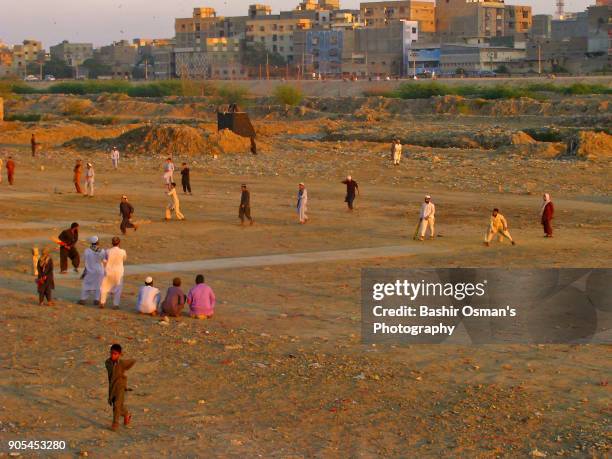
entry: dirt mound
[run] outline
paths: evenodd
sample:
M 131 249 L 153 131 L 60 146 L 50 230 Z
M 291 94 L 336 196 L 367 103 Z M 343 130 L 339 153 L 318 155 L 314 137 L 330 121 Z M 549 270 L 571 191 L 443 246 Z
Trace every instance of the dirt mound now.
M 535 144 L 536 142 L 531 136 L 526 133 L 522 131 L 517 131 L 511 135 L 511 143 L 514 145 L 524 145 Z
M 582 159 L 595 160 L 610 159 L 612 156 L 612 136 L 604 132 L 583 131 L 578 133 L 569 140 L 566 153 L 571 156 L 575 156 Z
M 121 150 L 131 154 L 170 156 L 179 154 L 190 156 L 209 154 L 246 153 L 250 151 L 250 139 L 239 136 L 228 130 L 223 130 L 219 132 L 207 133 L 204 129 L 183 125 L 166 124 L 162 125 L 147 125 L 129 131 L 115 138 L 108 138 L 97 140 L 87 137 L 74 138 L 63 145 L 69 148 L 91 150 L 108 149 L 115 145 Z
M 242 153 L 246 153 L 250 152 L 250 139 L 245 137 L 239 136 L 233 132 L 227 129 L 208 135 L 207 141 L 208 147 L 211 153 L 215 154 Z

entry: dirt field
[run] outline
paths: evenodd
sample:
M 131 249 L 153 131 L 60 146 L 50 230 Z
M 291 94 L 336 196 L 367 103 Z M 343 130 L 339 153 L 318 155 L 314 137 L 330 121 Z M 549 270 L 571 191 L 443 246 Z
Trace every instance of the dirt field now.
M 37 112 L 49 115 L 42 123 L 0 123 L 0 156 L 12 154 L 17 160 L 16 185 L 0 184 L 0 291 L 4 299 L 0 312 L 0 437 L 5 455 L 7 439 L 65 440 L 69 448 L 56 456 L 125 457 L 425 457 L 606 457 L 610 451 L 610 347 L 602 345 L 426 346 L 367 346 L 360 344 L 360 269 L 367 267 L 610 267 L 612 259 L 611 165 L 605 141 L 590 159 L 564 157 L 565 137 L 579 131 L 610 130 L 608 99 L 594 96 L 559 100 L 545 106 L 532 102 L 509 106 L 486 104 L 457 112 L 457 102 L 439 100 L 380 106 L 376 99 L 354 106 L 309 99 L 301 111 L 253 105 L 260 155 L 183 150 L 174 154 L 177 165 L 185 159 L 191 165 L 193 196 L 179 195 L 186 222 L 162 221 L 166 201 L 161 184 L 162 146 L 151 144 L 148 155 L 125 142 L 119 171 L 112 171 L 106 148 L 119 136 L 150 122 L 183 122 L 206 137 L 215 133 L 207 100 L 174 103 L 130 101 L 94 101 L 86 115 L 126 117 L 130 124 L 93 126 L 56 114 L 62 96 L 35 96 L 6 104 L 13 113 Z M 144 264 L 401 246 L 398 255 L 300 263 L 211 269 L 204 272 L 219 301 L 214 319 L 200 322 L 184 317 L 166 324 L 134 313 L 135 296 L 145 274 L 128 275 L 120 311 L 75 305 L 81 287 L 76 276 L 56 276 L 55 307 L 38 307 L 31 272 L 30 247 L 45 245 L 72 221 L 81 221 L 83 236 L 98 234 L 105 248 L 119 231 L 118 205 L 121 194 L 128 194 L 142 227 L 123 238 L 130 270 Z M 129 373 L 128 403 L 134 415 L 132 427 L 111 433 L 104 361 L 112 342 L 120 342 L 137 363 Z M 426 192 L 434 197 L 439 238 L 422 243 L 411 240 L 420 204 Z M 482 240 L 491 208 L 500 207 L 518 244 L 483 247 Z M 87 199 L 73 192 L 71 171 L 76 158 L 94 162 L 97 171 L 96 197 Z M 557 209 L 554 239 L 543 239 L 539 216 L 542 192 L 551 192 Z M 254 227 L 240 228 L 237 215 L 242 182 L 250 184 Z M 299 226 L 294 208 L 297 182 L 307 182 L 311 222 Z M 350 172 L 362 190 L 354 213 L 346 212 L 342 179 Z M 390 164 L 388 138 L 395 133 L 405 139 L 406 156 L 398 168 Z M 189 289 L 197 272 L 155 272 L 155 284 L 164 290 L 177 274 Z M 512 137 L 519 132 L 555 134 L 548 142 Z M 32 131 L 42 144 L 38 158 L 31 159 L 27 142 Z

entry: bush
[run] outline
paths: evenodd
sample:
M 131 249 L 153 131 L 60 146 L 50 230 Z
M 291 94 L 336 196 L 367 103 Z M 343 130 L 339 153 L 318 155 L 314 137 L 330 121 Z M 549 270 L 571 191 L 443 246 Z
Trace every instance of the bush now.
M 443 95 L 452 94 L 453 92 L 448 86 L 434 82 L 429 82 L 427 83 L 402 83 L 394 92 L 395 97 L 403 99 L 423 99 Z
M 42 117 L 42 115 L 40 114 L 29 113 L 25 114 L 17 114 L 9 115 L 5 117 L 5 121 L 10 121 L 31 122 L 37 122 L 41 121 Z
M 161 97 L 177 95 L 183 95 L 183 87 L 181 81 L 172 80 L 167 81 L 162 81 L 143 84 L 133 85 L 127 89 L 127 94 L 131 97 Z
M 302 101 L 304 97 L 303 93 L 301 89 L 295 86 L 287 84 L 283 84 L 278 86 L 274 90 L 274 97 L 278 103 L 291 106 L 295 106 L 299 105 Z
M 249 90 L 245 87 L 240 85 L 232 84 L 227 84 L 218 88 L 216 95 L 215 102 L 217 105 L 232 104 L 236 104 L 240 106 L 245 106 L 248 102 L 248 98 L 250 95 Z

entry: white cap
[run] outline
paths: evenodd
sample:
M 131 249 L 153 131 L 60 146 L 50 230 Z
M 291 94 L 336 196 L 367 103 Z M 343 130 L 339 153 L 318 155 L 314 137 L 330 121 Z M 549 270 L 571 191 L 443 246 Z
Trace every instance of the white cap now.
M 92 244 L 94 244 L 98 243 L 99 239 L 98 236 L 92 236 L 89 238 L 89 242 Z
M 145 283 L 149 284 L 153 282 L 153 278 L 150 276 L 149 276 L 145 278 Z
M 426 199 L 431 199 L 431 196 L 430 195 L 426 195 L 425 198 Z
M 91 166 L 90 167 L 93 165 L 91 164 L 93 163 L 89 162 L 88 161 L 87 166 Z

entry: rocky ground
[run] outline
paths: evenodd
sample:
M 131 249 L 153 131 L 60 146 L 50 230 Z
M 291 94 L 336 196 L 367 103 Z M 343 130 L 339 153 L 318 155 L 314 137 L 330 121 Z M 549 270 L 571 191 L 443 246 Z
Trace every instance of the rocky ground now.
M 0 409 L 0 454 L 8 454 L 5 442 L 10 439 L 66 440 L 68 447 L 63 456 L 198 456 L 204 451 L 215 456 L 312 457 L 606 457 L 610 450 L 609 400 L 610 348 L 603 345 L 423 346 L 367 346 L 360 343 L 360 269 L 365 267 L 496 266 L 521 267 L 609 267 L 611 261 L 610 162 L 603 136 L 594 155 L 565 156 L 566 136 L 609 129 L 604 98 L 594 96 L 558 102 L 587 108 L 568 116 L 550 109 L 524 113 L 490 115 L 505 108 L 484 106 L 486 112 L 460 113 L 438 107 L 453 101 L 420 101 L 393 111 L 369 101 L 352 112 L 315 100 L 298 109 L 253 107 L 260 153 L 257 157 L 221 148 L 207 102 L 171 103 L 96 97 L 80 120 L 64 113 L 62 96 L 38 96 L 8 103 L 8 110 L 46 114 L 40 123 L 7 122 L 0 126 L 1 157 L 11 154 L 17 159 L 17 182 L 12 189 L 0 183 L 1 236 L 0 287 L 4 300 L 0 313 Z M 133 313 L 133 303 L 143 276 L 128 276 L 120 312 L 78 306 L 79 282 L 72 278 L 58 279 L 56 307 L 43 309 L 35 304 L 29 252 L 32 245 L 44 245 L 72 220 L 81 220 L 84 234 L 99 234 L 105 247 L 116 233 L 118 196 L 127 192 L 143 225 L 124 239 L 130 265 L 399 245 L 420 247 L 416 255 L 211 271 L 205 273 L 220 300 L 214 320 L 203 322 L 184 318 L 167 323 Z M 169 148 L 155 136 L 144 150 L 134 138 L 133 129 L 168 129 L 179 138 L 200 135 L 203 143 L 186 141 L 174 162 L 188 161 L 192 168 L 194 196 L 181 196 L 186 222 L 162 222 L 165 200 L 161 186 L 161 164 Z M 138 362 L 129 375 L 133 427 L 110 433 L 104 365 L 109 343 L 119 341 Z M 422 246 L 410 239 L 424 193 L 432 194 L 437 205 L 439 238 Z M 491 207 L 502 208 L 518 245 L 496 244 L 487 250 L 481 241 Z M 70 172 L 76 157 L 94 162 L 97 173 L 97 196 L 89 200 L 73 193 Z M 555 239 L 543 240 L 538 218 L 541 192 L 551 192 L 557 208 Z M 255 227 L 241 228 L 236 224 L 239 184 L 251 186 Z M 311 223 L 297 226 L 293 208 L 297 182 L 306 181 L 309 190 Z M 355 214 L 345 211 L 341 179 L 350 172 L 362 188 Z M 127 153 L 118 172 L 111 171 L 106 147 L 124 136 Z M 407 154 L 399 168 L 389 164 L 388 136 L 403 137 Z M 39 158 L 30 159 L 27 143 L 33 130 L 42 144 Z M 87 117 L 119 116 L 119 124 L 92 125 Z M 155 274 L 156 285 L 165 288 L 177 272 Z M 178 273 L 188 288 L 196 273 Z

